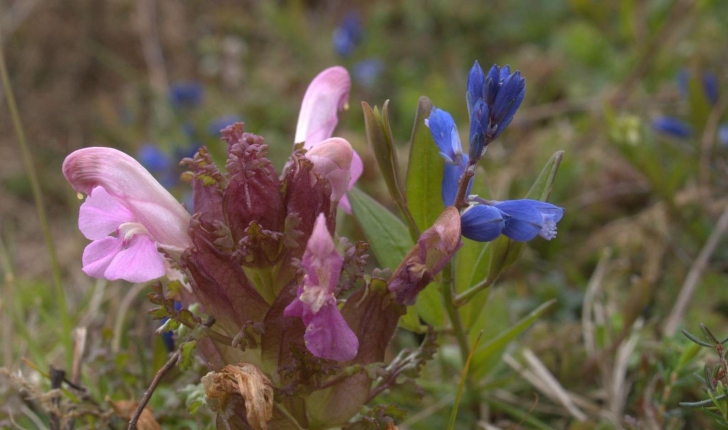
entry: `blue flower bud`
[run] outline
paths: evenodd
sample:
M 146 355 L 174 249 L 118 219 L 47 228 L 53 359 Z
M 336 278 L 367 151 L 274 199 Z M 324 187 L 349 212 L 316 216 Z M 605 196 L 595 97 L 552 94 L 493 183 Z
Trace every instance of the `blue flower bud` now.
M 461 231 L 462 235 L 469 239 L 482 242 L 486 242 L 494 240 L 500 235 L 505 227 L 507 216 L 496 207 L 482 204 L 470 207 L 465 210 L 461 216 Z
M 486 91 L 486 77 L 478 62 L 476 60 L 469 73 L 466 94 L 466 98 L 469 116 L 471 115 L 475 105 L 478 100 L 485 100 Z
M 489 126 L 490 122 L 489 117 L 489 109 L 487 104 L 482 100 L 477 100 L 471 113 L 470 124 L 469 147 L 469 154 L 471 159 L 478 160 L 480 159 L 485 151 L 488 142 Z
M 652 121 L 652 126 L 656 131 L 676 137 L 681 138 L 686 138 L 692 136 L 692 129 L 688 124 L 678 119 L 671 117 L 659 117 Z
M 462 165 L 462 147 L 456 125 L 451 115 L 447 112 L 438 108 L 433 108 L 429 116 L 425 121 L 430 130 L 432 136 L 440 151 L 440 155 L 449 163 L 453 164 Z

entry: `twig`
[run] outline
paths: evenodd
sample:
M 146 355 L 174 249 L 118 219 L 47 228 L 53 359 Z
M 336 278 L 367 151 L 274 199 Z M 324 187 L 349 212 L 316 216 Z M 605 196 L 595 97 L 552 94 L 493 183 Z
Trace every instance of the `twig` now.
M 145 392 L 129 422 L 128 430 L 135 430 L 137 422 L 149 401 L 157 386 L 165 375 L 165 374 L 171 370 L 181 357 L 181 350 L 177 350 L 156 374 L 149 387 Z
M 682 286 L 676 302 L 669 315 L 663 328 L 663 335 L 669 337 L 674 335 L 678 325 L 682 319 L 693 294 L 702 275 L 706 268 L 708 261 L 714 252 L 720 240 L 728 228 L 728 205 L 726 205 L 713 231 L 695 260 Z
M 49 374 L 51 381 L 51 390 L 57 390 L 58 395 L 54 396 L 51 401 L 57 411 L 60 404 L 60 390 L 65 377 L 65 371 L 50 366 Z M 61 430 L 61 420 L 57 413 L 52 409 L 49 414 L 50 416 L 50 430 Z

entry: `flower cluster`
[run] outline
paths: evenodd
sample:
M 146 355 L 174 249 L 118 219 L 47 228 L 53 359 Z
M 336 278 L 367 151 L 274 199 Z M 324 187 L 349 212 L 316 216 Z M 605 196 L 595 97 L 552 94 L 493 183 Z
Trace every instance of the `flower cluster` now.
M 165 277 L 179 282 L 185 287 L 168 298 L 162 294 L 155 303 L 169 302 L 169 318 L 196 303 L 215 320 L 212 329 L 230 343 L 203 337 L 197 348 L 211 368 L 222 369 L 233 363 L 254 363 L 288 396 L 300 395 L 296 408 L 305 407 L 304 417 L 312 423 L 343 424 L 358 412 L 368 397 L 375 373 L 342 371 L 384 361 L 384 352 L 407 308 L 461 247 L 461 218 L 456 208 L 448 208 L 420 238 L 389 279 L 362 276 L 366 246 L 338 246 L 334 237 L 337 209 L 350 210 L 346 195 L 362 172 L 362 161 L 346 140 L 332 136 L 340 110 L 347 102 L 351 81 L 345 68 L 331 67 L 314 78 L 303 99 L 291 156 L 279 175 L 267 157 L 268 146 L 262 137 L 245 132 L 242 122 L 223 128 L 221 138 L 227 145 L 227 158 L 224 168 L 218 168 L 205 146 L 182 162 L 189 170 L 184 176 L 191 184 L 194 213 L 190 214 L 137 160 L 115 149 L 95 147 L 77 150 L 66 158 L 62 171 L 75 190 L 89 195 L 80 207 L 79 229 L 91 242 L 83 253 L 83 271 L 92 277 L 143 282 Z M 219 411 L 225 421 L 235 414 L 244 422 L 251 419 L 239 410 Z M 264 420 L 285 420 L 279 409 L 269 409 Z M 339 372 L 333 383 L 321 385 L 323 379 Z
M 563 209 L 548 203 L 527 199 L 504 201 L 490 201 L 469 195 L 475 166 L 485 152 L 489 144 L 500 135 L 511 122 L 525 95 L 525 79 L 521 78 L 520 72 L 510 73 L 509 66 L 500 67 L 494 64 L 486 75 L 476 60 L 469 73 L 466 96 L 470 119 L 469 154 L 464 154 L 455 122 L 450 114 L 438 108 L 433 108 L 426 123 L 445 163 L 442 185 L 442 199 L 445 206 L 458 205 L 462 212 L 462 235 L 473 240 L 485 242 L 494 240 L 502 234 L 515 241 L 529 241 L 539 235 L 549 240 L 556 236 L 556 225 L 562 217 Z M 469 181 L 464 186 L 461 181 Z

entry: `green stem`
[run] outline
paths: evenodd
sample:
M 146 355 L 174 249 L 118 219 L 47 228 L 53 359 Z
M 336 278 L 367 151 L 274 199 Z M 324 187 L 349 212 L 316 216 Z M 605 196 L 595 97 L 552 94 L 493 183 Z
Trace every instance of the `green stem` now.
M 453 331 L 460 349 L 463 365 L 467 362 L 468 357 L 470 354 L 470 349 L 466 333 L 461 320 L 459 312 L 453 302 L 453 296 L 454 290 L 453 285 L 452 266 L 449 262 L 443 269 L 442 295 L 444 300 L 445 308 L 452 325 Z M 467 381 L 468 390 L 472 392 L 470 389 L 472 385 L 469 377 Z
M 485 289 L 491 286 L 496 279 L 489 276 L 485 279 L 474 286 L 470 288 L 464 292 L 455 296 L 453 301 L 454 306 L 459 307 L 464 305 L 468 303 L 476 294 Z
M 55 301 L 58 305 L 58 312 L 61 323 L 61 338 L 66 351 L 67 367 L 71 367 L 73 360 L 73 348 L 71 332 L 72 326 L 68 312 L 67 305 L 61 279 L 61 273 L 43 201 L 42 192 L 29 148 L 27 144 L 13 92 L 11 87 L 6 65 L 2 39 L 0 42 L 0 73 L 13 125 L 18 141 L 22 156 L 25 169 L 29 179 L 36 208 L 50 258 L 53 282 L 55 287 Z

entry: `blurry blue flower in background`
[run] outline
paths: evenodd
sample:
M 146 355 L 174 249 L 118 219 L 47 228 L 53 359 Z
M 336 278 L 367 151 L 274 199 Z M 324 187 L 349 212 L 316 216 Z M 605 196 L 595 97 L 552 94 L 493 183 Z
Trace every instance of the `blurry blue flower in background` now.
M 347 14 L 339 26 L 334 31 L 332 37 L 332 43 L 334 51 L 339 55 L 343 57 L 347 57 L 352 54 L 354 50 L 361 40 L 362 34 L 362 28 L 361 21 L 358 14 L 352 11 Z
M 147 143 L 143 143 L 139 148 L 137 154 L 138 161 L 166 188 L 171 188 L 179 183 L 179 173 L 177 163 L 161 149 L 157 146 Z
M 718 141 L 720 145 L 724 147 L 728 147 L 728 124 L 721 124 L 718 130 Z
M 209 122 L 207 127 L 207 131 L 209 135 L 216 136 L 221 136 L 220 131 L 225 128 L 238 122 L 242 122 L 242 118 L 235 114 L 227 114 L 219 117 Z
M 688 124 L 683 121 L 673 117 L 662 116 L 653 120 L 652 125 L 653 129 L 661 133 L 675 137 L 682 138 L 686 138 L 692 136 L 692 130 L 689 124 Z
M 707 100 L 712 104 L 716 104 L 719 96 L 719 85 L 717 76 L 712 71 L 707 71 L 702 74 L 702 84 Z M 678 72 L 677 80 L 678 88 L 683 97 L 689 97 L 689 87 L 690 73 L 688 69 L 684 68 Z
M 352 67 L 352 73 L 356 82 L 365 87 L 373 87 L 377 81 L 384 69 L 384 62 L 376 58 L 372 58 L 357 62 Z
M 174 331 L 167 331 L 162 333 L 162 339 L 168 352 L 172 352 L 175 348 Z M 181 302 L 174 301 L 174 307 L 177 311 L 181 310 L 182 306 Z M 166 317 L 161 320 L 160 326 L 162 326 L 170 319 Z
M 189 82 L 177 82 L 170 85 L 168 93 L 169 101 L 173 107 L 179 109 L 183 108 L 190 109 L 198 107 L 202 102 L 204 95 L 204 89 L 202 83 L 191 81 Z
M 147 143 L 143 143 L 138 150 L 138 160 L 143 166 L 153 174 L 160 173 L 168 169 L 172 165 L 172 161 L 168 155 L 157 146 Z

